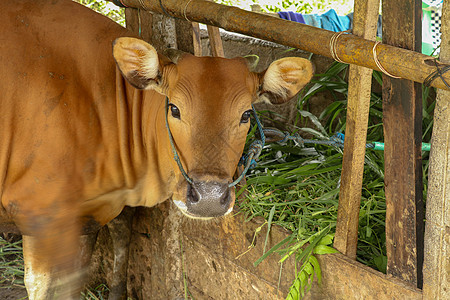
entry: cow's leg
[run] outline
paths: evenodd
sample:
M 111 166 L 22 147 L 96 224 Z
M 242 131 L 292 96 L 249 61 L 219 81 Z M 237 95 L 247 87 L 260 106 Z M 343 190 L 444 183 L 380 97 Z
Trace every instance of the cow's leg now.
M 131 236 L 131 218 L 134 213 L 134 209 L 126 207 L 119 216 L 114 219 L 107 224 L 110 236 L 112 240 L 114 257 L 113 272 L 108 283 L 110 291 L 109 300 L 126 299 L 127 287 L 127 273 L 129 253 L 129 247 Z
M 56 267 L 52 261 L 53 257 L 46 257 L 40 253 L 40 240 L 31 236 L 23 236 L 23 247 L 25 274 L 25 285 L 27 290 L 28 296 L 30 300 L 52 299 L 79 299 L 80 291 L 80 284 L 82 276 L 80 272 L 73 269 L 69 272 Z
M 74 216 L 75 206 L 68 202 L 54 202 L 54 206 L 49 208 L 41 208 L 30 211 L 23 209 L 23 213 L 17 217 L 25 233 L 23 243 L 25 271 L 25 283 L 31 299 L 79 299 L 81 288 L 81 283 L 82 275 L 79 270 L 79 244 L 80 228 L 79 223 Z M 53 207 L 59 208 L 54 210 Z
M 39 262 L 33 255 L 36 250 L 34 245 L 36 240 L 30 236 L 23 236 L 23 253 L 24 257 L 25 277 L 25 285 L 27 290 L 28 296 L 30 300 L 39 299 L 45 299 L 49 294 L 51 283 L 51 270 L 46 270 L 43 266 L 39 266 Z

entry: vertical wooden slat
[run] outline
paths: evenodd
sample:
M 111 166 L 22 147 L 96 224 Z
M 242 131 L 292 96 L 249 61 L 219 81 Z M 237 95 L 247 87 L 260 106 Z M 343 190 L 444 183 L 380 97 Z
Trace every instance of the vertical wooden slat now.
M 194 45 L 193 41 L 194 35 L 191 24 L 189 21 L 181 19 L 176 19 L 160 14 L 151 13 L 141 9 L 127 8 L 126 7 L 125 12 L 126 25 L 129 30 L 138 35 L 144 40 L 150 43 L 158 50 L 163 50 L 166 48 L 176 48 L 185 52 L 191 53 L 195 53 Z
M 425 235 L 425 255 L 423 273 L 423 299 L 428 300 L 439 300 L 450 299 L 450 91 L 438 90 L 437 95 L 436 106 L 434 112 L 434 119 L 433 134 L 431 142 L 431 146 L 427 200 Z M 440 60 L 444 63 L 450 63 L 450 2 L 444 1 L 441 23 L 442 43 L 441 41 Z
M 144 40 L 150 43 L 152 39 L 153 29 L 152 31 L 153 25 L 153 15 L 143 10 L 131 8 L 125 8 L 125 14 L 126 26 L 129 30 L 138 35 Z
M 175 19 L 162 14 L 153 13 L 153 24 L 152 22 L 153 29 L 153 34 L 152 38 L 151 43 L 157 51 L 163 51 L 168 48 L 177 49 L 176 24 Z
M 186 52 L 193 54 L 195 54 L 195 48 L 193 39 L 194 39 L 193 27 L 192 23 L 186 20 L 180 19 L 175 19 L 176 35 L 177 45 L 177 49 Z
M 201 40 L 199 23 L 195 22 L 192 22 L 193 38 L 194 55 L 197 56 L 202 56 L 202 47 Z
M 139 29 L 139 20 L 138 9 L 132 8 L 125 8 L 125 16 L 126 28 L 131 31 L 134 32 L 138 33 Z
M 213 57 L 225 57 L 221 38 L 219 28 L 213 26 L 207 25 L 208 34 L 211 48 L 211 52 Z
M 207 28 L 209 39 L 211 51 L 211 55 L 214 57 L 225 57 L 223 47 L 222 40 L 221 40 L 219 28 L 211 25 L 207 25 Z M 212 0 L 207 0 L 213 2 L 215 2 Z
M 365 149 L 370 101 L 372 70 L 354 65 L 350 65 L 346 132 L 341 180 L 338 215 L 334 247 L 342 253 L 353 259 L 357 258 L 356 257 L 357 235 L 358 231 L 359 215 L 361 192 L 364 164 Z M 353 35 L 354 34 L 364 38 L 374 40 L 376 34 L 379 6 L 379 0 L 355 0 Z
M 422 112 L 421 85 L 404 79 L 396 79 L 383 75 L 383 106 L 385 150 L 385 172 L 386 216 L 386 244 L 388 260 L 387 273 L 421 287 L 422 281 L 421 271 L 423 260 L 423 195 L 421 149 L 422 127 Z M 421 51 L 421 21 L 420 16 L 421 0 L 383 0 L 383 39 L 384 43 L 412 50 Z

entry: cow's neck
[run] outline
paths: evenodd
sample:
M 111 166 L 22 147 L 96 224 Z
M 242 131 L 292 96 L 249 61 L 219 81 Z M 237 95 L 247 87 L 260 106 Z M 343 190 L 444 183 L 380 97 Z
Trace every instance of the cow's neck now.
M 136 186 L 140 172 L 136 167 L 141 165 L 144 158 L 143 152 L 142 131 L 141 129 L 142 117 L 139 112 L 142 98 L 142 93 L 132 88 L 123 78 L 119 71 L 117 71 L 116 80 L 116 104 L 119 151 L 120 162 L 123 174 L 124 184 L 126 188 L 131 189 Z
M 123 79 L 122 75 L 118 72 L 116 84 L 117 91 L 116 95 L 117 117 L 119 131 L 120 157 L 125 187 L 136 192 L 128 201 L 127 205 L 134 206 L 152 206 L 165 200 L 171 196 L 168 192 L 173 174 L 173 165 L 164 118 L 164 96 L 154 91 L 143 91 L 135 89 Z

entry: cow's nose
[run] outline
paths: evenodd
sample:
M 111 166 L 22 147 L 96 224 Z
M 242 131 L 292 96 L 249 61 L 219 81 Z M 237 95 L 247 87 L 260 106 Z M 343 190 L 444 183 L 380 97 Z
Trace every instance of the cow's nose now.
M 222 183 L 207 181 L 194 181 L 193 184 L 189 184 L 187 190 L 187 199 L 186 204 L 188 213 L 200 217 L 215 217 L 222 216 L 228 212 L 232 197 L 231 198 L 230 189 L 227 183 Z

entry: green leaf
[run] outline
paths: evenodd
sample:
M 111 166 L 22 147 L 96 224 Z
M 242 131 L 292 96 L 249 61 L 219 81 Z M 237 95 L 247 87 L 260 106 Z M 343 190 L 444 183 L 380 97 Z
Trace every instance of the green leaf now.
M 300 299 L 300 297 L 299 292 L 301 288 L 301 284 L 299 279 L 300 278 L 296 277 L 293 282 L 293 283 L 290 288 L 286 300 L 296 300 Z
M 254 264 L 255 267 L 259 265 L 265 258 L 275 251 L 288 242 L 292 241 L 292 240 L 294 237 L 294 235 L 290 235 L 278 243 L 274 246 L 267 252 L 262 255 Z
M 387 256 L 383 255 L 381 255 L 379 256 L 374 258 L 373 260 L 377 268 L 380 272 L 386 273 L 387 265 Z
M 334 234 L 328 234 L 320 240 L 318 244 L 321 245 L 328 245 L 332 244 L 334 238 Z
M 310 262 L 314 269 L 315 273 L 316 274 L 319 285 L 321 284 L 322 277 L 321 270 L 319 263 L 316 257 L 312 255 L 309 258 L 309 262 Z
M 266 237 L 264 245 L 263 253 L 265 253 L 267 244 L 268 241 L 271 228 L 272 220 L 275 212 L 276 206 L 274 205 L 271 210 L 269 214 L 268 222 L 268 226 L 267 230 Z
M 281 263 L 285 261 L 287 259 L 293 254 L 310 240 L 310 239 L 315 236 L 310 236 L 310 237 L 297 243 L 297 244 L 292 247 L 288 254 L 285 255 L 279 262 Z
M 301 116 L 306 117 L 308 117 L 312 122 L 325 136 L 327 135 L 326 131 L 322 125 L 317 117 L 311 113 L 307 111 L 306 111 L 301 110 L 297 112 L 299 112 Z
M 312 170 L 304 170 L 307 169 L 306 166 L 303 166 L 299 168 L 298 168 L 285 173 L 288 174 L 300 174 L 304 176 L 318 175 L 319 174 L 330 172 L 336 170 L 340 169 L 343 167 L 340 165 L 335 165 L 337 166 L 333 166 L 325 168 L 319 168 Z
M 296 248 L 297 249 L 293 250 L 280 261 L 281 262 L 282 262 L 287 259 L 287 257 L 291 255 L 294 251 L 296 251 L 307 242 L 312 241 L 305 249 L 301 251 L 297 257 L 297 261 L 301 261 L 306 257 L 310 255 L 313 251 L 313 250 L 321 239 L 328 233 L 330 229 L 330 225 L 327 226 L 327 227 L 321 230 L 300 243 L 298 243 L 302 245 L 301 246 Z
M 304 293 L 304 288 L 307 284 L 308 283 L 308 279 L 306 273 L 304 271 L 300 271 L 299 274 L 299 278 L 298 276 L 300 283 L 300 293 L 302 298 L 303 298 L 305 294 Z
M 369 238 L 371 237 L 372 233 L 372 229 L 368 226 L 366 226 L 366 237 Z
M 326 254 L 330 254 L 339 252 L 337 250 L 329 246 L 325 245 L 318 245 L 314 248 L 313 253 L 316 254 L 321 255 Z
M 263 183 L 276 185 L 280 185 L 284 184 L 289 183 L 289 180 L 287 180 L 278 176 L 260 176 L 256 177 L 253 177 L 248 179 L 247 182 L 249 184 L 259 184 Z
M 310 262 L 308 261 L 303 265 L 303 269 L 308 275 L 312 275 L 314 273 L 314 269 Z

